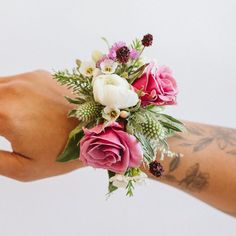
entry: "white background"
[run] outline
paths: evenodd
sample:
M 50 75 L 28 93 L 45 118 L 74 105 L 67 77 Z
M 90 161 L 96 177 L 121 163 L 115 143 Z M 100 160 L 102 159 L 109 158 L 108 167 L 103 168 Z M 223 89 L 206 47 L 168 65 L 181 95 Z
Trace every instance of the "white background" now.
M 74 67 L 74 58 L 89 59 L 91 50 L 96 49 L 104 50 L 105 46 L 99 37 L 105 36 L 112 42 L 118 40 L 128 41 L 149 32 L 155 36 L 154 46 L 145 55 L 157 58 L 159 63 L 169 65 L 174 72 L 180 88 L 179 106 L 168 110 L 178 117 L 184 119 L 232 127 L 236 128 L 235 100 L 236 76 L 235 66 L 236 58 L 236 2 L 232 0 L 130 0 L 102 0 L 98 1 L 86 0 L 14 0 L 0 0 L 0 75 L 8 75 L 40 68 L 51 70 Z M 143 235 L 170 235 L 193 236 L 198 235 L 231 236 L 236 235 L 236 220 L 177 190 L 157 182 L 152 182 L 149 186 L 137 188 L 135 196 L 131 199 L 124 198 L 120 192 L 106 202 L 105 198 L 107 179 L 106 172 L 87 168 L 62 176 L 30 183 L 19 183 L 3 177 L 0 178 L 0 236 L 85 236 L 96 235 L 100 236 Z M 10 149 L 10 144 L 0 138 L 0 148 Z

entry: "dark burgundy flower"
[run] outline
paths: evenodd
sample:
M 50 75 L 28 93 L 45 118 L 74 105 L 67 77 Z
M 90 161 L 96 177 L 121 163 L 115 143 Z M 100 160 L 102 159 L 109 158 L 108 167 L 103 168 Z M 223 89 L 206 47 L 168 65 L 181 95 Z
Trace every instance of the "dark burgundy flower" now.
M 158 161 L 154 161 L 149 164 L 149 169 L 150 173 L 157 177 L 160 177 L 164 171 L 163 167 Z
M 152 45 L 153 40 L 153 36 L 151 34 L 147 34 L 143 36 L 142 43 L 143 46 L 148 47 Z
M 126 46 L 124 46 L 120 48 L 116 51 L 116 57 L 119 62 L 123 64 L 128 62 L 130 55 L 130 51 L 128 47 Z

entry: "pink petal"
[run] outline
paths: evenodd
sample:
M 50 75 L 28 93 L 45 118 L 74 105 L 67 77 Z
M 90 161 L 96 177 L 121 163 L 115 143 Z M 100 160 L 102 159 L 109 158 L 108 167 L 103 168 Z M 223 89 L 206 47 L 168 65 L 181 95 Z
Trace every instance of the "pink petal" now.
M 132 167 L 136 167 L 140 166 L 141 162 L 143 158 L 143 153 L 141 145 L 138 141 L 134 136 L 129 134 L 125 132 L 119 131 L 117 131 L 117 132 L 121 138 L 123 145 L 127 147 L 128 150 L 130 155 L 129 160 L 129 166 Z

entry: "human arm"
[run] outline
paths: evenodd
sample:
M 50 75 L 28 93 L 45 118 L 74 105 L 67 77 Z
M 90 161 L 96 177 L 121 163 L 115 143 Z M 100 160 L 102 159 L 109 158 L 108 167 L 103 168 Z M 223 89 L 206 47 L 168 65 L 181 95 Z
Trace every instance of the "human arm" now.
M 59 85 L 57 83 L 48 72 L 42 71 L 36 71 L 15 76 L 5 77 L 0 78 L 0 135 L 4 136 L 11 142 L 13 149 L 12 153 L 0 151 L 0 175 L 4 175 L 22 181 L 30 181 L 66 173 L 82 166 L 82 163 L 78 159 L 67 163 L 60 163 L 55 161 L 57 156 L 63 149 L 66 143 L 69 133 L 77 124 L 76 120 L 67 118 L 66 114 L 73 107 L 64 99 L 63 95 L 71 95 L 70 91 Z M 236 215 L 236 130 L 194 123 L 186 122 L 186 125 L 189 131 L 174 137 L 169 140 L 171 150 L 182 153 L 184 156 L 178 159 L 172 159 L 166 158 L 162 161 L 165 171 L 163 177 L 157 179 L 162 182 L 183 190 L 215 207 L 234 215 Z M 147 169 L 143 169 L 147 174 L 154 179 Z
M 236 130 L 234 129 L 220 127 L 189 122 L 185 122 L 188 131 L 175 136 L 169 139 L 170 147 L 172 151 L 182 153 L 184 157 L 178 157 L 173 159 L 169 158 L 165 158 L 161 163 L 164 167 L 164 172 L 162 178 L 156 178 L 146 169 L 143 170 L 152 178 L 184 191 L 209 204 L 232 215 L 236 216 Z
M 0 77 L 0 135 L 8 139 L 11 143 L 14 152 L 0 151 L 0 174 L 8 177 L 22 181 L 30 181 L 66 173 L 81 167 L 82 163 L 78 160 L 73 161 L 66 163 L 60 163 L 55 161 L 57 156 L 63 149 L 66 143 L 69 133 L 77 124 L 77 120 L 67 118 L 67 112 L 73 107 L 64 99 L 64 95 L 71 95 L 71 92 L 66 88 L 61 86 L 52 78 L 51 74 L 45 71 L 35 71 L 14 76 L 4 77 Z

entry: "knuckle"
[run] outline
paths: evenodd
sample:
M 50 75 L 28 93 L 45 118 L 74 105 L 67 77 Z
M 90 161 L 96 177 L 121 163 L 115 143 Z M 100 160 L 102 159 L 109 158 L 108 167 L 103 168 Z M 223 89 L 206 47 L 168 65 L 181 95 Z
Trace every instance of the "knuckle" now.
M 42 69 L 37 69 L 39 70 L 36 70 L 32 72 L 31 71 L 31 76 L 36 77 L 34 76 L 39 77 L 50 77 L 51 75 L 51 73 L 47 71 Z
M 19 79 L 20 80 L 24 82 L 28 82 L 26 83 L 31 84 L 34 80 L 34 82 L 38 80 L 43 80 L 41 79 L 45 78 L 47 79 L 52 77 L 51 73 L 47 71 L 42 69 L 37 69 L 39 70 L 36 70 L 29 72 L 26 73 L 21 75 Z
M 6 84 L 1 88 L 3 92 L 3 93 L 7 94 L 16 95 L 22 94 L 21 93 L 26 90 L 27 86 L 25 85 L 27 84 L 21 81 L 15 80 L 16 81 L 12 81 Z
M 46 70 L 42 69 L 38 69 L 34 71 L 35 73 L 44 74 L 51 74 Z

